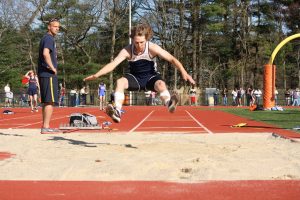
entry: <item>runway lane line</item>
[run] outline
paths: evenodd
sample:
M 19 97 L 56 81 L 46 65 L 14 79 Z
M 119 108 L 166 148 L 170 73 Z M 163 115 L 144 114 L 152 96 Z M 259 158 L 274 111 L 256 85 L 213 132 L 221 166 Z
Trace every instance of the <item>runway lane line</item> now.
M 193 116 L 192 115 L 191 113 L 186 110 L 185 110 L 188 114 L 198 125 L 204 129 L 210 134 L 215 134 L 207 128 L 202 124 Z
M 146 120 L 154 111 L 151 111 L 145 118 L 132 129 L 127 133 L 132 133 L 133 132 Z

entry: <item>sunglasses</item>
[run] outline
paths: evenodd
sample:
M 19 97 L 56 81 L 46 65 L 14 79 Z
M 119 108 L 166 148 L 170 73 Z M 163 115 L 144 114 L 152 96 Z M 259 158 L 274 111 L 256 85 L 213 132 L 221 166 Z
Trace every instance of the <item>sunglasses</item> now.
M 59 19 L 57 18 L 53 18 L 49 20 L 49 24 L 52 22 L 59 22 Z

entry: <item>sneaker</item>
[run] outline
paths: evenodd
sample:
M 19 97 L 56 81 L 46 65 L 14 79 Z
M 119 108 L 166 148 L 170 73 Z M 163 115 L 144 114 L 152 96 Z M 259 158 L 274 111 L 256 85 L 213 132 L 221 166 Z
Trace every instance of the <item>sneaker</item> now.
M 41 128 L 41 134 L 56 134 L 62 132 L 58 129 L 52 128 Z
M 171 97 L 171 98 L 168 103 L 168 110 L 170 113 L 174 113 L 175 112 L 179 99 L 178 101 L 178 96 L 175 94 L 174 93 Z
M 121 121 L 121 113 L 115 108 L 114 108 L 112 104 L 109 104 L 106 108 L 106 112 L 113 120 L 114 121 L 118 123 Z
M 38 108 L 34 107 L 36 108 L 34 108 L 35 112 L 38 112 Z

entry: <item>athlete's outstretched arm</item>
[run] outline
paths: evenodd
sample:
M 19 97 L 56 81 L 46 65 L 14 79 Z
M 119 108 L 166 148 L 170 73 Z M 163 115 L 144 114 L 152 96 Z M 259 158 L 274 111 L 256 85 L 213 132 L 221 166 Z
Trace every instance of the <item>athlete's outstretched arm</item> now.
M 190 83 L 195 84 L 195 82 L 191 76 L 187 73 L 182 64 L 182 63 L 167 51 L 160 47 L 159 45 L 155 44 L 151 43 L 153 44 L 150 47 L 150 52 L 154 55 L 152 56 L 156 56 L 156 55 L 173 64 L 181 73 L 182 77 L 185 81 L 189 81 Z
M 126 48 L 125 48 L 121 50 L 115 59 L 111 62 L 107 64 L 96 73 L 85 78 L 82 80 L 87 81 L 97 79 L 97 78 L 106 74 L 112 71 L 123 61 L 130 56 Z

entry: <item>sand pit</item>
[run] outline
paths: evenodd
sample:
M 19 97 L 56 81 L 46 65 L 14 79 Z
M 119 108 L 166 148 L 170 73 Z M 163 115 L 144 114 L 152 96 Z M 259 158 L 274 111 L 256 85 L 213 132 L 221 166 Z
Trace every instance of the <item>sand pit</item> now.
M 210 180 L 279 180 L 300 179 L 300 141 L 293 141 L 273 136 L 269 133 L 199 134 L 183 134 L 175 133 L 171 134 L 147 133 L 86 133 L 75 132 L 67 134 L 41 135 L 38 129 L 0 129 L 0 152 L 10 152 L 13 156 L 7 159 L 0 160 L 0 180 L 95 180 L 102 181 L 133 180 L 187 182 L 198 182 Z

